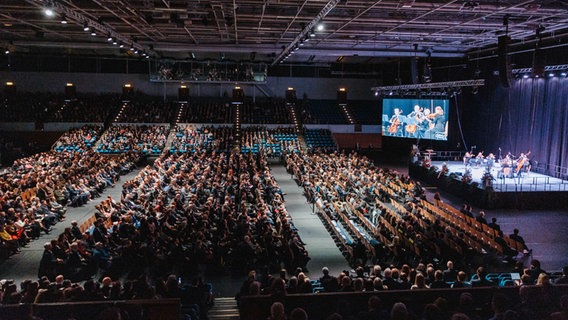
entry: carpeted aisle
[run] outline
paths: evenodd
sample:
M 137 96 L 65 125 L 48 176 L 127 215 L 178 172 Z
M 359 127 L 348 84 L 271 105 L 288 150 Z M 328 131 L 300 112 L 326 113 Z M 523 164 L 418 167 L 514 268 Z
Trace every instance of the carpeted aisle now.
M 281 163 L 271 164 L 271 170 L 274 176 L 285 195 L 285 205 L 295 225 L 302 240 L 306 245 L 307 250 L 311 259 L 307 266 L 312 280 L 318 279 L 321 275 L 321 268 L 325 266 L 329 268 L 331 274 L 336 275 L 345 270 L 351 270 L 351 268 L 346 260 L 341 253 L 328 232 L 323 225 L 319 217 L 312 210 L 312 205 L 307 202 L 303 193 L 303 189 L 299 187 Z

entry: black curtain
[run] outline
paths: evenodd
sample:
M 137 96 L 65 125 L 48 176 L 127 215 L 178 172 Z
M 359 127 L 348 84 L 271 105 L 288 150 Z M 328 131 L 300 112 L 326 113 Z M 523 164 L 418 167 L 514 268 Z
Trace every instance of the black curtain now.
M 511 88 L 507 90 L 500 88 L 494 90 L 491 99 L 493 103 L 499 101 L 502 105 L 490 105 L 494 111 L 500 110 L 499 115 L 497 140 L 504 153 L 510 152 L 518 156 L 521 152 L 525 153 L 531 151 L 530 159 L 535 160 L 542 164 L 549 164 L 553 166 L 568 167 L 568 79 L 564 77 L 549 77 L 545 78 L 529 78 L 516 80 Z

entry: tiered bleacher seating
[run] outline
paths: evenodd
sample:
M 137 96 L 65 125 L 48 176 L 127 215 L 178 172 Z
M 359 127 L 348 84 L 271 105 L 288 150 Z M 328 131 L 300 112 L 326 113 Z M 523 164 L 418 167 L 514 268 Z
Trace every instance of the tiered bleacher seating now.
M 336 145 L 334 141 L 330 130 L 324 129 L 305 129 L 305 140 L 308 148 L 316 149 L 317 148 L 322 148 L 334 150 L 336 149 Z
M 333 100 L 311 100 L 303 102 L 303 107 L 307 114 L 303 115 L 304 124 L 346 124 L 347 121 L 338 106 L 337 101 Z
M 94 146 L 94 144 L 100 136 L 103 130 L 102 126 L 90 125 L 86 125 L 80 128 L 72 129 L 62 135 L 56 142 L 53 147 L 53 150 L 58 152 L 69 151 L 73 151 L 82 152 Z

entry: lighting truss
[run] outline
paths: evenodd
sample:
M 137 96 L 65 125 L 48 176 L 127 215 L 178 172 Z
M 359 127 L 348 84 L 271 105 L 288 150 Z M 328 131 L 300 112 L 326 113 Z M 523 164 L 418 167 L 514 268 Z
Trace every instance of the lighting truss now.
M 313 28 L 326 16 L 331 12 L 341 0 L 330 0 L 322 9 L 313 20 L 304 27 L 304 28 L 289 45 L 284 48 L 281 52 L 274 60 L 271 65 L 272 67 L 277 63 L 300 42 L 300 40 L 304 39 Z
M 471 80 L 467 80 L 446 82 L 428 83 L 418 84 L 400 85 L 390 86 L 372 87 L 371 91 L 376 93 L 388 91 L 397 91 L 420 90 L 439 89 L 450 88 L 473 87 L 477 87 L 482 86 L 486 83 L 484 79 L 475 79 Z
M 563 71 L 568 70 L 568 64 L 564 64 L 562 65 L 561 65 L 545 66 L 544 72 L 556 71 Z M 532 68 L 530 67 L 528 68 L 524 68 L 514 69 L 512 70 L 512 74 L 525 74 L 532 73 Z
M 61 4 L 60 2 L 54 1 L 51 7 L 54 11 L 65 17 L 68 21 L 70 20 L 75 22 L 81 26 L 85 25 L 96 30 L 100 33 L 104 35 L 111 35 L 115 38 L 120 42 L 125 43 L 131 43 L 134 48 L 141 51 L 147 50 L 149 49 L 137 43 L 133 42 L 133 40 L 119 33 L 110 27 L 106 25 L 101 24 L 96 20 L 77 12 L 74 10 Z M 26 2 L 39 8 L 43 8 L 45 6 L 45 2 L 41 0 L 25 0 Z

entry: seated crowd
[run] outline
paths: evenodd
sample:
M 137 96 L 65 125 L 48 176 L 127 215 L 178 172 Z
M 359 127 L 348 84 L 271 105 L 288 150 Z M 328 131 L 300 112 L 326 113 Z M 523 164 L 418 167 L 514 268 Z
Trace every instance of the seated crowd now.
M 0 206 L 1 250 L 2 258 L 7 258 L 10 254 L 17 253 L 20 247 L 25 245 L 33 238 L 39 238 L 41 231 L 48 233 L 53 225 L 63 219 L 66 205 L 79 206 L 96 197 L 107 187 L 114 184 L 118 180 L 119 176 L 133 169 L 137 159 L 134 155 L 125 155 L 118 158 L 109 158 L 103 157 L 91 151 L 86 150 L 82 152 L 66 152 L 62 153 L 52 152 L 42 153 L 15 161 L 12 167 L 7 170 L 0 178 Z
M 509 292 L 509 296 L 498 296 L 499 301 L 494 301 L 488 306 L 485 301 L 474 301 L 474 296 L 480 296 L 474 291 L 469 292 L 470 289 L 498 286 L 497 281 L 490 280 L 484 268 L 480 267 L 471 279 L 462 271 L 454 270 L 453 261 L 448 261 L 446 270 L 435 270 L 432 264 L 427 265 L 420 263 L 414 268 L 405 263 L 400 269 L 392 266 L 383 269 L 379 264 L 367 268 L 359 267 L 355 270 L 342 272 L 337 275 L 331 275 L 327 267 L 322 268 L 322 273 L 312 281 L 300 268 L 289 276 L 284 268 L 278 276 L 259 277 L 254 271 L 249 272 L 249 277 L 244 281 L 239 293 L 241 304 L 246 303 L 243 309 L 250 313 L 245 313 L 243 319 L 252 319 L 260 313 L 268 313 L 268 309 L 258 310 L 265 297 L 284 308 L 294 294 L 310 294 L 314 292 L 351 293 L 364 293 L 369 300 L 369 310 L 363 310 L 355 306 L 359 297 L 352 295 L 339 298 L 340 303 L 328 309 L 310 303 L 318 303 L 318 295 L 305 298 L 306 309 L 316 313 L 320 319 L 393 319 L 393 315 L 390 311 L 396 304 L 382 304 L 379 295 L 384 298 L 389 297 L 389 301 L 403 300 L 408 304 L 403 317 L 395 317 L 403 320 L 422 319 L 442 320 L 447 319 L 465 320 L 472 319 L 546 319 L 550 316 L 554 319 L 561 319 L 568 309 L 568 287 L 556 287 L 568 284 L 568 266 L 563 269 L 563 276 L 552 282 L 548 274 L 538 267 L 538 261 L 534 262 L 532 268 L 524 270 L 516 289 Z M 444 292 L 435 289 L 461 288 L 457 290 L 459 305 L 450 306 L 447 299 L 440 296 Z M 431 304 L 413 301 L 412 295 L 424 290 L 432 291 Z M 274 317 L 272 306 L 269 319 L 286 319 Z M 512 318 L 502 318 L 505 312 L 511 313 Z M 412 290 L 413 293 L 401 294 L 400 290 Z M 293 318 L 294 311 L 290 311 L 288 319 Z M 385 295 L 388 291 L 396 291 L 389 296 Z M 493 289 L 491 293 L 500 294 L 498 290 Z
M 424 192 L 419 183 L 388 169 L 377 168 L 369 159 L 353 154 L 348 155 L 336 152 L 329 154 L 313 153 L 297 153 L 289 155 L 286 159 L 287 169 L 294 174 L 309 200 L 316 206 L 325 223 L 331 224 L 328 229 L 337 236 L 340 246 L 347 251 L 352 263 L 356 265 L 364 264 L 370 256 L 375 262 L 432 261 L 445 257 L 456 259 L 461 266 L 468 267 L 474 262 L 508 259 L 512 262 L 518 254 L 523 254 L 524 244 L 513 235 L 508 237 L 495 230 L 496 226 L 488 224 L 481 219 L 466 218 L 458 211 L 445 205 L 434 205 L 424 200 Z
M 234 130 L 230 127 L 201 127 L 197 128 L 191 125 L 177 125 L 173 130 L 172 134 L 174 135 L 170 148 L 170 152 L 174 153 L 178 152 L 182 153 L 189 152 L 194 152 L 199 150 L 208 151 L 229 151 L 231 147 L 233 139 L 232 135 Z
M 148 126 L 144 125 L 138 126 L 120 125 L 113 125 L 106 130 L 100 139 L 100 143 L 97 147 L 96 152 L 116 154 L 132 151 L 148 155 L 157 155 L 161 153 L 165 146 L 167 138 L 169 134 L 169 125 L 163 125 Z
M 300 149 L 297 135 L 293 127 L 284 127 L 272 129 L 268 129 L 264 127 L 249 127 L 241 129 L 241 152 L 246 153 L 258 153 L 261 149 L 269 156 L 278 156 L 284 153 L 293 152 Z
M 85 125 L 80 128 L 73 128 L 66 132 L 57 140 L 53 146 L 53 150 L 58 152 L 65 151 L 75 151 L 82 152 L 82 150 L 86 150 L 92 147 L 97 140 L 101 135 L 103 130 L 102 126 L 94 125 Z

